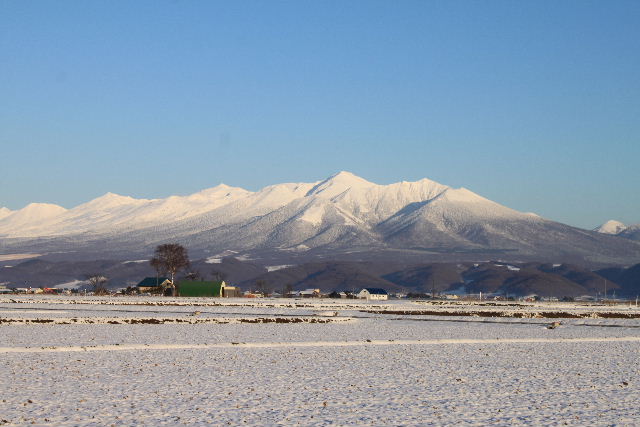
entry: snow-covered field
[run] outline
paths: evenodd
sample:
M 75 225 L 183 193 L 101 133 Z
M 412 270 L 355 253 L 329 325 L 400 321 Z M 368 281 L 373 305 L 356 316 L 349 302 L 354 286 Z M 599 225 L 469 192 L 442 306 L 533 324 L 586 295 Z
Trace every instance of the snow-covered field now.
M 0 425 L 367 425 L 513 425 L 640 425 L 640 380 L 637 372 L 640 350 L 640 320 L 636 318 L 610 318 L 602 313 L 639 314 L 635 307 L 582 306 L 577 304 L 512 305 L 434 304 L 395 301 L 370 303 L 353 301 L 302 300 L 249 300 L 133 298 L 95 298 L 0 296 L 0 354 L 3 371 L 0 382 Z M 581 314 L 573 317 L 557 317 L 552 313 Z

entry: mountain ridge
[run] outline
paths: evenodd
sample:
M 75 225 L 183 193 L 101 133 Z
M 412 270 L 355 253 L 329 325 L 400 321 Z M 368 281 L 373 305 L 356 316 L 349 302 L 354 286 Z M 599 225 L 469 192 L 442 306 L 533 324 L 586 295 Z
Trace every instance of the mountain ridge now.
M 438 257 L 442 254 L 501 254 L 529 259 L 626 264 L 640 261 L 640 244 L 617 236 L 581 229 L 549 220 L 534 214 L 520 212 L 485 198 L 463 187 L 453 188 L 428 179 L 379 185 L 344 170 L 322 180 L 309 183 L 287 183 L 270 185 L 255 192 L 223 184 L 185 196 L 172 196 L 162 199 L 140 199 L 109 193 L 70 209 L 48 205 L 31 205 L 0 218 L 0 247 L 2 251 L 87 253 L 123 252 L 127 254 L 148 254 L 156 245 L 169 241 L 180 242 L 203 257 L 228 250 L 265 254 L 278 258 L 303 255 L 324 257 L 355 253 L 385 253 L 391 256 Z

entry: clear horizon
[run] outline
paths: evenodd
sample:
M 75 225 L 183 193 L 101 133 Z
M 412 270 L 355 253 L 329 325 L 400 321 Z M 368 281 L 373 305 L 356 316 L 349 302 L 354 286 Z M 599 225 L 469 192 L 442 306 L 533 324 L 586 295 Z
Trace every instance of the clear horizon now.
M 627 224 L 640 222 L 640 119 L 640 3 L 631 1 L 516 4 L 509 2 L 277 2 L 138 2 L 116 6 L 108 2 L 62 2 L 0 3 L 0 92 L 4 101 L 0 105 L 0 207 L 17 210 L 32 202 L 53 203 L 70 208 L 110 192 L 141 198 L 162 198 L 175 194 L 189 194 L 223 183 L 255 191 L 273 183 L 318 181 L 344 169 L 378 184 L 427 178 L 452 187 L 463 187 L 507 207 L 587 229 L 614 218 Z

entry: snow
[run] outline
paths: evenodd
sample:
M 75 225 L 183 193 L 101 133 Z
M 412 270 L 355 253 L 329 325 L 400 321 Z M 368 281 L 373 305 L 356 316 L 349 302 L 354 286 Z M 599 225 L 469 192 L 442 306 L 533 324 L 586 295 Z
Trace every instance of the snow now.
M 519 233 L 518 224 L 500 225 L 499 221 L 521 221 L 526 226 L 543 223 L 543 219 L 507 208 L 482 197 L 464 188 L 455 189 L 427 179 L 383 185 L 372 183 L 349 172 L 342 171 L 324 180 L 310 183 L 287 183 L 268 186 L 257 192 L 253 192 L 223 184 L 186 196 L 173 196 L 163 199 L 140 199 L 109 193 L 67 211 L 63 209 L 56 214 L 30 221 L 25 214 L 21 226 L 16 226 L 17 211 L 0 220 L 0 235 L 17 238 L 52 237 L 64 236 L 65 251 L 71 244 L 92 245 L 95 240 L 137 245 L 142 242 L 189 241 L 197 248 L 217 251 L 229 246 L 239 251 L 250 251 L 256 248 L 297 248 L 307 250 L 331 245 L 394 246 L 408 244 L 403 230 L 413 231 L 411 245 L 418 247 L 432 241 L 463 247 L 478 246 L 468 236 L 476 230 L 482 240 L 493 241 L 492 236 L 499 235 L 495 243 L 517 248 L 519 243 L 530 248 L 529 234 L 544 235 L 540 232 Z M 211 255 L 210 259 L 218 260 L 224 257 Z M 389 242 L 397 238 L 400 242 Z
M 141 259 L 143 260 L 136 260 L 124 261 L 123 264 L 138 263 L 144 263 L 150 261 L 146 259 Z
M 315 226 L 319 225 L 321 224 L 326 210 L 326 206 L 321 204 L 313 204 L 305 209 L 299 216 L 298 220 L 307 222 Z
M 32 203 L 21 209 L 4 216 L 0 219 L 0 235 L 9 235 L 16 232 L 19 233 L 21 229 L 61 215 L 67 211 L 65 208 L 54 204 L 40 203 Z
M 626 225 L 619 221 L 614 220 L 610 220 L 599 226 L 593 230 L 605 234 L 618 234 L 627 229 Z
M 374 184 L 349 172 L 342 171 L 322 181 L 314 183 L 288 183 L 269 186 L 257 192 L 252 192 L 223 184 L 188 196 L 171 196 L 165 199 L 140 199 L 109 193 L 69 210 L 54 205 L 32 204 L 19 211 L 13 212 L 0 220 L 0 233 L 10 237 L 60 236 L 88 233 L 112 235 L 130 233 L 135 230 L 149 230 L 155 237 L 158 228 L 177 230 L 178 235 L 244 221 L 250 221 L 288 206 L 300 206 L 293 216 L 315 226 L 320 225 L 329 211 L 336 213 L 334 219 L 344 224 L 361 226 L 368 230 L 413 203 L 432 201 L 443 198 L 440 203 L 453 203 L 456 210 L 460 209 L 460 203 L 473 206 L 474 212 L 481 212 L 485 215 L 513 216 L 516 212 L 485 199 L 463 188 L 456 190 L 427 179 L 414 182 L 404 182 L 387 185 Z M 289 246 L 300 242 L 289 242 Z
M 9 254 L 0 254 L 0 261 L 7 261 L 22 260 L 26 259 L 35 258 L 42 256 L 41 254 L 27 253 L 13 253 Z
M 548 425 L 636 425 L 640 387 L 636 372 L 640 338 L 638 319 L 562 319 L 560 326 L 549 330 L 550 319 L 417 316 L 366 313 L 362 310 L 478 309 L 513 310 L 511 305 L 485 306 L 451 303 L 445 309 L 429 303 L 267 299 L 258 302 L 241 299 L 90 298 L 0 296 L 0 320 L 13 319 L 13 323 L 0 323 L 3 376 L 0 404 L 1 419 L 8 425 L 304 425 Z M 634 311 L 632 309 L 559 304 L 524 304 L 522 309 L 582 312 L 590 310 Z M 248 322 L 252 319 L 309 319 L 298 323 Z M 329 310 L 339 313 L 336 317 L 322 317 L 317 314 Z M 137 320 L 160 319 L 161 323 L 131 323 Z M 327 323 L 312 323 L 313 318 Z
M 465 212 L 467 216 L 474 216 L 478 218 L 517 218 L 535 220 L 540 218 L 519 212 L 501 205 L 478 195 L 465 188 L 454 189 L 450 188 L 443 192 L 442 195 L 435 199 L 433 203 L 444 204 L 447 209 L 456 209 Z
M 266 266 L 267 271 L 270 272 L 279 270 L 291 267 L 294 265 L 286 264 L 288 265 L 282 265 Z
M 307 194 L 307 196 L 317 196 L 330 199 L 339 195 L 350 189 L 364 189 L 376 186 L 376 184 L 370 182 L 349 172 L 341 171 L 314 186 Z
M 494 264 L 495 266 L 500 267 L 506 267 L 508 270 L 513 271 L 520 271 L 521 268 L 512 265 L 506 264 Z
M 12 222 L 0 221 L 0 233 L 15 237 L 66 235 L 87 232 L 96 232 L 111 233 L 115 230 L 126 231 L 188 219 L 219 208 L 251 193 L 246 190 L 222 185 L 187 196 L 171 196 L 165 199 L 140 199 L 109 193 L 69 210 L 55 211 L 55 215 L 46 212 L 31 220 L 21 220 L 21 229 L 16 229 L 16 219 L 12 219 L 14 214 L 4 219 Z M 24 211 L 27 207 L 17 213 Z
M 222 263 L 222 258 L 214 257 L 210 257 L 205 260 L 205 263 L 212 264 L 217 264 Z
M 89 283 L 87 280 L 76 280 L 78 279 L 58 284 L 53 286 L 53 288 L 64 289 L 75 289 L 80 287 Z
M 12 212 L 12 211 L 5 207 L 0 207 L 0 219 L 1 219 L 11 214 Z

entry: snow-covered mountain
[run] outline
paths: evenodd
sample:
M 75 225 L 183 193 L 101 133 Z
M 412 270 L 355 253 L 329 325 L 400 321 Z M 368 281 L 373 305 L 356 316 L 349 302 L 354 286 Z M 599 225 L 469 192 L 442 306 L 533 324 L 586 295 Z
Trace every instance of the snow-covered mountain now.
M 36 237 L 72 235 L 81 233 L 98 234 L 110 234 L 152 226 L 156 226 L 181 220 L 207 212 L 246 195 L 249 191 L 222 185 L 187 196 L 172 196 L 165 199 L 135 199 L 130 197 L 109 193 L 69 210 L 53 205 L 49 205 L 49 211 L 32 221 L 23 221 L 23 213 L 30 205 L 0 220 L 0 236 L 11 237 Z
M 32 226 L 60 216 L 68 211 L 64 208 L 55 204 L 39 203 L 32 203 L 21 209 L 13 212 L 6 210 L 4 214 L 0 214 L 0 230 L 7 230 L 5 231 L 0 231 L 0 236 L 10 236 L 12 230 L 18 231 L 19 236 L 21 230 L 28 228 Z
M 594 231 L 606 234 L 610 234 L 615 235 L 620 233 L 625 230 L 627 226 L 621 222 L 616 220 L 610 220 L 595 228 Z
M 533 214 L 518 212 L 482 197 L 464 188 L 457 189 L 426 179 L 380 186 L 348 172 L 340 172 L 324 180 L 311 183 L 288 183 L 269 186 L 255 192 L 222 184 L 189 196 L 174 196 L 164 199 L 136 199 L 110 193 L 69 210 L 53 205 L 33 204 L 0 217 L 0 247 L 4 245 L 7 251 L 27 250 L 36 252 L 73 251 L 105 252 L 122 254 L 149 253 L 156 244 L 177 240 L 196 253 L 213 254 L 229 250 L 240 252 L 275 252 L 292 256 L 304 253 L 325 256 L 350 253 L 391 252 L 426 256 L 446 253 L 467 254 L 490 254 L 587 259 L 609 261 L 640 259 L 640 244 L 601 233 L 579 229 L 545 219 Z
M 614 235 L 622 237 L 633 240 L 640 241 L 640 224 L 630 225 L 626 225 L 619 221 L 614 220 L 610 220 L 599 226 L 595 228 L 594 231 L 605 234 Z

